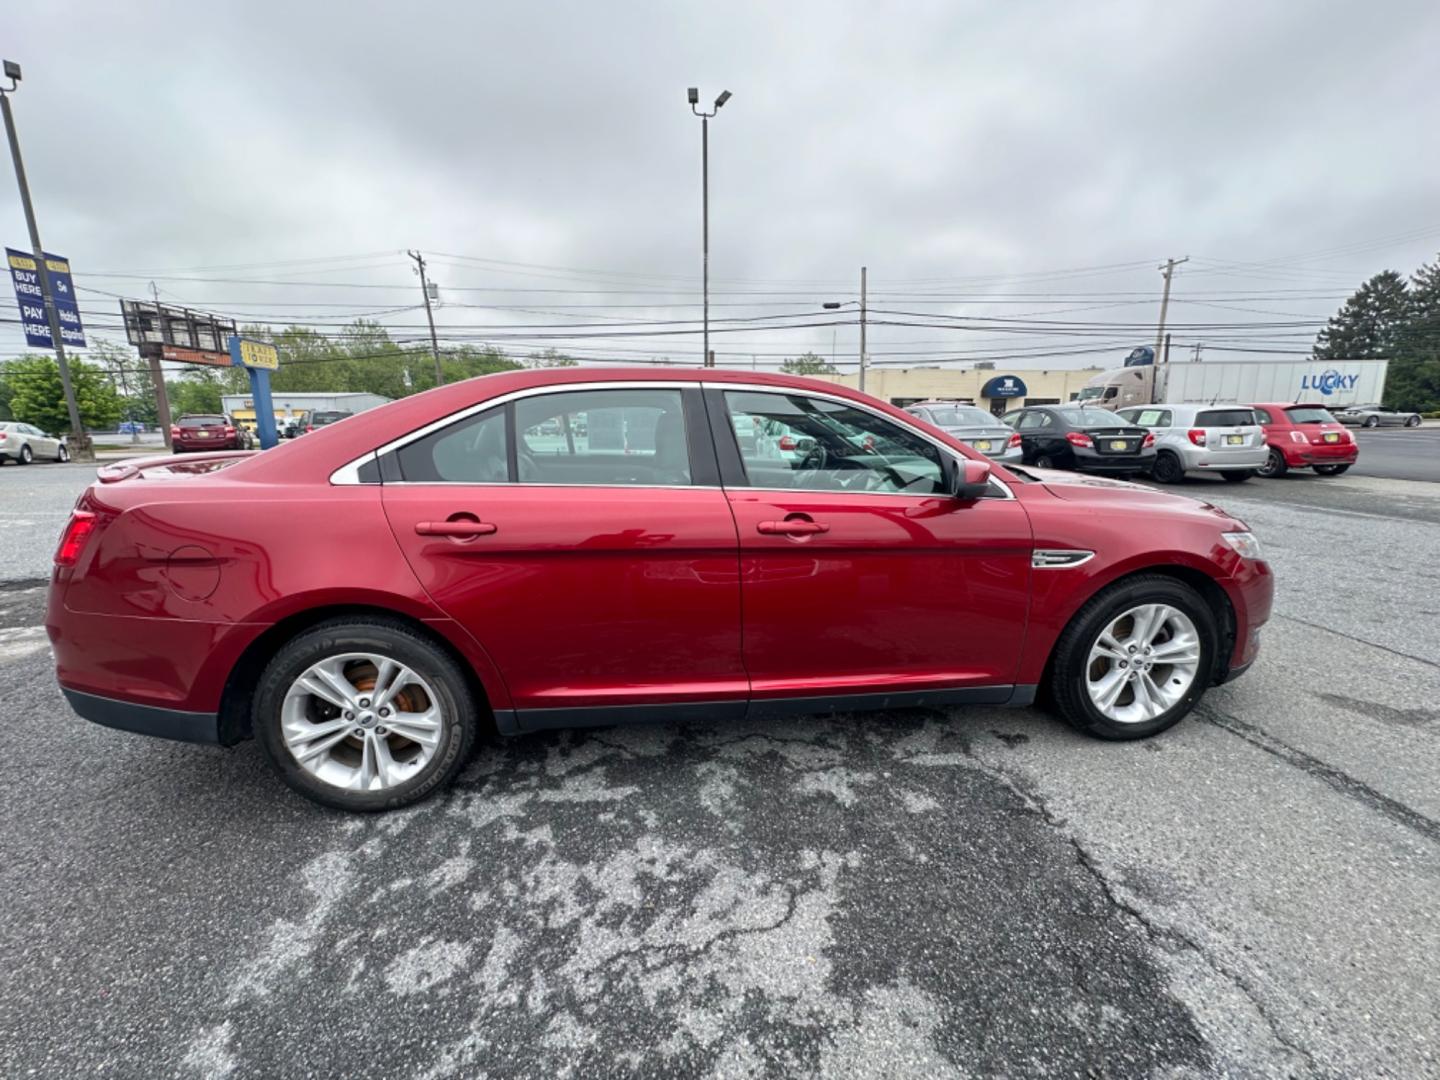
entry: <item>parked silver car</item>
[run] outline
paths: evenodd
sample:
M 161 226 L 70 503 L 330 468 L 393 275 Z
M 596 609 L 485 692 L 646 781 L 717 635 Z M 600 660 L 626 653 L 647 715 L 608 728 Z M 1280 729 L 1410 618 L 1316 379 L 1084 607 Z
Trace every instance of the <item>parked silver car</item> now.
M 13 460 L 20 464 L 28 464 L 37 459 L 63 462 L 69 459 L 68 447 L 62 437 L 49 435 L 32 425 L 15 421 L 0 421 L 0 461 Z
M 950 402 L 923 402 L 906 407 L 905 411 L 928 422 L 991 458 L 1003 462 L 1020 462 L 1022 455 L 1020 442 L 1013 431 L 998 418 L 973 405 Z
M 1358 404 L 1342 408 L 1334 408 L 1330 410 L 1336 419 L 1342 424 L 1370 428 L 1381 426 L 1394 426 L 1417 427 L 1423 422 L 1420 413 L 1401 412 L 1378 404 Z
M 1218 472 L 1228 482 L 1241 482 L 1250 478 L 1266 461 L 1268 454 L 1265 433 L 1250 407 L 1236 405 L 1159 404 L 1121 408 L 1117 413 L 1129 422 L 1149 429 L 1156 437 L 1156 459 L 1151 475 L 1154 480 L 1167 483 L 1180 481 L 1187 472 Z

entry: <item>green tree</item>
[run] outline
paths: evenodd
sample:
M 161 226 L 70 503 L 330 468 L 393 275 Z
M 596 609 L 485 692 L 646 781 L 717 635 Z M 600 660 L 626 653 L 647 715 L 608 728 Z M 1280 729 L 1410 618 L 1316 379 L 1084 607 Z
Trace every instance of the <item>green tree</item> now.
M 1411 278 L 1409 293 L 1410 309 L 1408 318 L 1387 372 L 1385 403 L 1399 409 L 1418 411 L 1440 411 L 1440 257 L 1435 262 L 1421 266 Z
M 218 413 L 222 411 L 221 388 L 218 381 L 182 377 L 175 380 L 167 380 L 166 387 L 172 418 L 190 414 Z
M 1352 295 L 1319 333 L 1313 350 L 1315 358 L 1322 361 L 1390 357 L 1397 356 L 1412 314 L 1412 303 L 1406 281 L 1399 273 L 1387 270 L 1369 279 Z
M 833 375 L 839 373 L 837 368 L 812 352 L 806 352 L 798 357 L 785 359 L 782 363 L 780 369 L 782 373 L 797 375 Z
M 532 353 L 526 358 L 524 366 L 534 368 L 554 368 L 579 366 L 577 360 L 551 347 L 539 353 Z
M 13 360 L 4 366 L 3 378 L 9 388 L 9 407 L 15 419 L 32 424 L 48 432 L 70 432 L 70 425 L 58 364 L 49 356 L 32 355 Z M 121 400 L 105 372 L 94 365 L 77 358 L 69 361 L 70 377 L 82 423 L 87 430 L 109 430 L 115 427 L 121 416 Z

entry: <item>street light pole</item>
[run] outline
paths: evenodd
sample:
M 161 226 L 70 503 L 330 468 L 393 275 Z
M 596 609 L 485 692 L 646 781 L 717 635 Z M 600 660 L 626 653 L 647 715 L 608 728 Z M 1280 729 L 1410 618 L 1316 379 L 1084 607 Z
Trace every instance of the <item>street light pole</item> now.
M 11 81 L 9 87 L 0 86 L 0 105 L 32 248 L 37 265 L 41 289 L 66 404 L 72 437 L 71 456 L 78 461 L 94 460 L 90 442 L 82 424 L 66 358 L 61 327 L 46 260 L 38 230 L 9 99 L 21 80 L 20 64 L 5 59 L 3 63 L 3 75 Z
M 715 101 L 711 112 L 703 112 L 698 109 L 698 88 L 690 87 L 687 94 L 692 113 L 702 119 L 702 241 L 703 263 L 703 323 L 702 366 L 708 367 L 715 366 L 709 344 L 709 292 L 708 195 L 708 120 L 713 117 L 732 95 L 728 90 L 722 92 Z

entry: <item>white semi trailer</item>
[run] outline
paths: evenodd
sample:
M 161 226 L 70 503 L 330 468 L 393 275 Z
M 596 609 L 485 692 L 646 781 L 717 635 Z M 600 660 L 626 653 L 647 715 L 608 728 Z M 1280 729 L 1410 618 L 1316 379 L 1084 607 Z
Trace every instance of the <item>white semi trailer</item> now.
M 1114 369 L 1092 377 L 1081 391 L 1078 398 L 1111 409 L 1150 403 L 1241 402 L 1301 402 L 1335 406 L 1382 401 L 1388 360 L 1313 361 L 1212 361 L 1141 364 Z

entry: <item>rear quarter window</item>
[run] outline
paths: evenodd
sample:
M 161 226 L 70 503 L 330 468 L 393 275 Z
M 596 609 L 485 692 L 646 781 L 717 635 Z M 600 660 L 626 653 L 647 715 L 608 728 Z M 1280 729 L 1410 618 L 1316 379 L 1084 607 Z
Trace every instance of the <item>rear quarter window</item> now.
M 1214 409 L 1201 412 L 1196 417 L 1197 426 L 1207 427 L 1254 425 L 1256 421 L 1254 410 L 1246 408 L 1233 408 L 1229 409 Z

